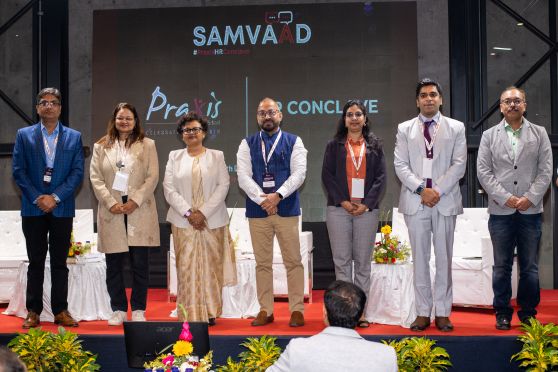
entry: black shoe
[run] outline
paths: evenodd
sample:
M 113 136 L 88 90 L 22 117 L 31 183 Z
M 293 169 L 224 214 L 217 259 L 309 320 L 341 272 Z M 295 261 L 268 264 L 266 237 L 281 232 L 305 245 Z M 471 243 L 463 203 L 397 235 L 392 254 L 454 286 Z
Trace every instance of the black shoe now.
M 511 321 L 507 316 L 503 315 L 497 315 L 496 320 L 496 329 L 501 330 L 510 330 L 511 328 Z
M 536 316 L 534 315 L 530 316 L 527 316 L 520 318 L 520 322 L 526 324 L 530 324 L 530 319 L 536 320 Z

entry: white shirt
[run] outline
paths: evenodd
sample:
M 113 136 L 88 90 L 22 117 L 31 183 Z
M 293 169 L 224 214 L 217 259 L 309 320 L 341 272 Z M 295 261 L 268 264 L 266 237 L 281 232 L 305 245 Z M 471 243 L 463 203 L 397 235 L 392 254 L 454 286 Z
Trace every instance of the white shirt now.
M 250 149 L 245 138 L 239 146 L 237 154 L 237 173 L 239 186 L 246 194 L 250 199 L 259 205 L 266 199 L 260 195 L 264 194 L 261 187 L 253 180 L 252 163 Z M 289 196 L 297 190 L 303 183 L 305 179 L 307 167 L 307 152 L 300 137 L 297 137 L 291 154 L 290 163 L 291 173 L 288 179 L 275 191 L 280 194 L 285 198 Z
M 276 362 L 265 371 L 268 372 L 313 372 L 334 371 L 367 372 L 371 371 L 378 372 L 397 372 L 397 358 L 394 348 L 380 343 L 365 340 L 355 330 L 338 327 L 327 327 L 320 333 L 308 338 L 293 338 Z

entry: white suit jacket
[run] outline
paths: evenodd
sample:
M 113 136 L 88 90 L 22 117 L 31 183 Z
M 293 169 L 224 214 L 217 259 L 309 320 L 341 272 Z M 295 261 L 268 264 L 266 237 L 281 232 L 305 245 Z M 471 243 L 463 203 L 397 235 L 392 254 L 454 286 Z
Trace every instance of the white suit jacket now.
M 505 120 L 493 127 L 483 132 L 477 159 L 477 176 L 480 183 L 488 195 L 488 213 L 499 215 L 513 214 L 517 210 L 505 206 L 506 201 L 513 195 L 527 197 L 533 206 L 521 213 L 528 214 L 541 213 L 543 209 L 542 199 L 549 186 L 552 175 L 552 150 L 548 135 L 544 127 L 533 124 L 524 118 L 523 125 L 516 151 L 516 156 L 514 160 L 512 147 L 504 126 Z
M 444 216 L 463 214 L 462 198 L 459 186 L 459 181 L 464 175 L 466 167 L 467 153 L 465 130 L 464 124 L 456 120 L 440 115 L 440 124 L 433 148 L 433 159 L 432 174 L 433 186 L 438 186 L 441 192 L 440 202 L 434 207 Z M 417 117 L 399 124 L 394 153 L 394 163 L 396 174 L 402 183 L 398 208 L 401 213 L 409 215 L 416 214 L 421 204 L 421 197 L 413 192 L 423 183 L 422 172 L 423 160 L 426 156 L 426 152 L 422 124 Z
M 207 226 L 211 229 L 228 225 L 228 216 L 225 201 L 229 188 L 230 178 L 224 159 L 223 152 L 217 150 L 207 149 L 200 159 L 200 164 L 202 176 L 204 203 L 200 210 L 207 219 Z M 192 206 L 192 167 L 194 158 L 189 155 L 186 149 L 170 151 L 163 183 L 165 197 L 170 206 L 167 216 L 167 221 L 182 229 L 190 225 L 184 215 Z
M 339 372 L 343 371 L 390 372 L 397 372 L 397 362 L 395 350 L 391 347 L 380 343 L 365 340 L 355 330 L 338 327 L 327 327 L 320 333 L 308 338 L 295 338 L 291 340 L 275 364 L 268 368 L 266 372 L 290 372 L 332 371 Z

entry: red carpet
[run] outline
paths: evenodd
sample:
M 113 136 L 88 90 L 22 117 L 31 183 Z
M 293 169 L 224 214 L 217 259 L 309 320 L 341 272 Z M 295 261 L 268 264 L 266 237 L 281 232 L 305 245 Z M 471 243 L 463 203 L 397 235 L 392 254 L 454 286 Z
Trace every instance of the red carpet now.
M 323 291 L 313 291 L 313 303 L 305 305 L 306 327 L 294 328 L 288 326 L 289 315 L 287 302 L 278 300 L 275 305 L 275 323 L 262 327 L 251 327 L 249 319 L 217 319 L 217 325 L 210 328 L 210 335 L 221 336 L 241 335 L 246 336 L 267 334 L 268 335 L 314 335 L 324 328 L 322 311 L 323 305 Z M 373 324 L 367 329 L 357 329 L 362 335 L 416 335 L 471 336 L 511 336 L 520 334 L 517 316 L 512 320 L 512 331 L 497 331 L 494 326 L 495 320 L 492 310 L 487 309 L 465 308 L 454 307 L 451 318 L 456 330 L 450 333 L 439 332 L 433 325 L 427 331 L 419 333 L 412 332 L 408 329 L 396 326 Z M 150 289 L 146 316 L 148 320 L 154 320 L 171 321 L 175 319 L 169 317 L 170 312 L 174 309 L 176 303 L 168 302 L 166 289 Z M 537 317 L 541 322 L 558 324 L 558 290 L 542 290 L 541 295 L 541 302 L 538 308 L 539 313 Z M 123 334 L 123 326 L 109 327 L 106 321 L 83 321 L 78 328 L 72 329 L 75 333 L 83 334 L 100 335 L 105 334 L 119 335 Z M 14 333 L 24 331 L 21 327 L 23 319 L 17 317 L 0 314 L 0 333 Z M 56 326 L 51 323 L 44 322 L 40 325 L 47 330 L 57 330 Z M 6 304 L 0 310 L 5 310 Z

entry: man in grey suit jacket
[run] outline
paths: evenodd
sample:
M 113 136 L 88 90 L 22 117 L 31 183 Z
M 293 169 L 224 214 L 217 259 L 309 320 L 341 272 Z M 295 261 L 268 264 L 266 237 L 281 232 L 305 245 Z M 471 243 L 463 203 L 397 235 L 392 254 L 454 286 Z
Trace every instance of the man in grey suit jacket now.
M 524 322 L 536 316 L 536 308 L 540 300 L 540 293 L 538 271 L 538 254 L 541 231 L 543 204 L 543 197 L 550 184 L 552 172 L 552 153 L 550 141 L 545 128 L 529 122 L 523 115 L 526 109 L 526 96 L 523 90 L 512 86 L 504 90 L 500 98 L 500 109 L 504 117 L 501 122 L 483 133 L 478 152 L 477 165 L 478 180 L 488 195 L 488 211 L 490 215 L 488 225 L 494 252 L 493 283 L 494 298 L 493 305 L 496 312 L 496 328 L 502 330 L 510 330 L 513 309 L 510 305 L 511 293 L 511 278 L 514 250 L 517 245 L 517 251 L 520 273 L 517 301 L 521 309 L 518 313 L 519 321 Z
M 328 327 L 318 334 L 308 338 L 296 338 L 291 340 L 275 364 L 268 368 L 266 372 L 345 371 L 369 371 L 386 372 L 397 371 L 397 360 L 395 350 L 390 346 L 366 340 L 359 335 L 354 329 L 363 313 L 366 301 L 366 295 L 360 288 L 351 283 L 343 281 L 334 281 L 324 293 L 325 322 Z
M 452 256 L 456 216 L 463 213 L 459 181 L 464 176 L 467 154 L 465 128 L 462 122 L 444 116 L 439 112 L 442 101 L 442 93 L 440 85 L 431 79 L 423 79 L 418 84 L 416 90 L 416 103 L 420 113 L 417 117 L 399 124 L 394 155 L 395 171 L 402 184 L 399 201 L 399 212 L 403 213 L 408 230 L 413 257 L 415 302 L 417 318 L 411 325 L 412 331 L 422 331 L 429 327 L 433 306 L 435 315 L 435 323 L 438 329 L 445 332 L 454 330 L 449 317 L 452 305 Z M 431 286 L 429 265 L 432 242 L 434 247 L 436 270 L 433 292 Z

